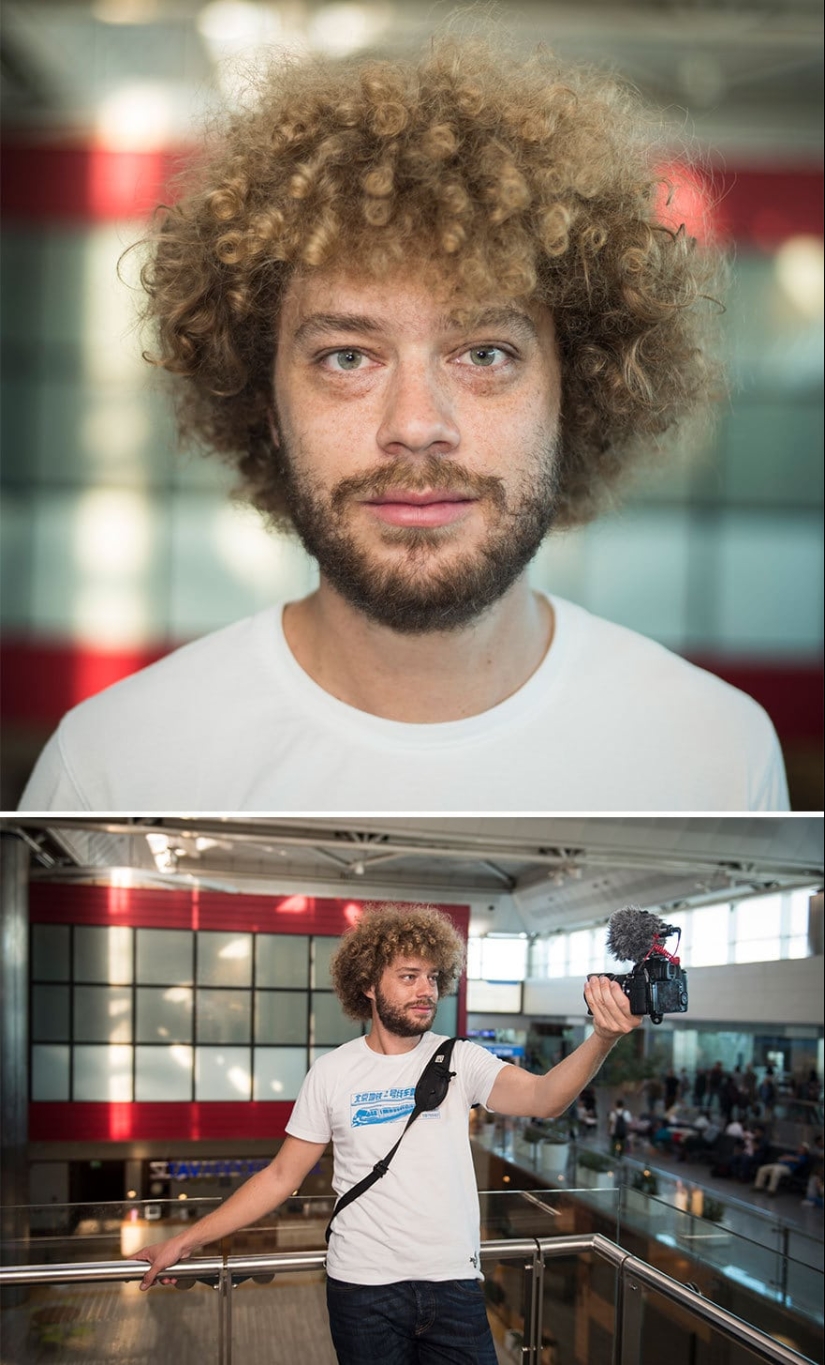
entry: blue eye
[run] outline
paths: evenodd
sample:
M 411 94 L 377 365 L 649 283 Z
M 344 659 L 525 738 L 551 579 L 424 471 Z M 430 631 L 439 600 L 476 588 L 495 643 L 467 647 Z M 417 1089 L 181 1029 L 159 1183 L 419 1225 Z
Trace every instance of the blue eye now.
M 352 349 L 345 349 L 334 352 L 329 358 L 334 358 L 338 364 L 338 368 L 345 370 L 357 370 L 361 365 L 364 358 L 362 352 Z

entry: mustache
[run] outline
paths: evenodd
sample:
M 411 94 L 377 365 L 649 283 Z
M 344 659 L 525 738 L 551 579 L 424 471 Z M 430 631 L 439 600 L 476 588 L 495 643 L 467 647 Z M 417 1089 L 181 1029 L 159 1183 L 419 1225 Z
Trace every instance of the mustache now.
M 340 513 L 345 503 L 354 498 L 380 497 L 390 490 L 400 488 L 412 492 L 424 492 L 431 488 L 441 489 L 468 498 L 488 498 L 501 510 L 507 505 L 503 481 L 495 476 L 476 473 L 459 463 L 432 454 L 422 461 L 396 460 L 363 474 L 350 476 L 336 484 L 330 500 L 335 511 Z

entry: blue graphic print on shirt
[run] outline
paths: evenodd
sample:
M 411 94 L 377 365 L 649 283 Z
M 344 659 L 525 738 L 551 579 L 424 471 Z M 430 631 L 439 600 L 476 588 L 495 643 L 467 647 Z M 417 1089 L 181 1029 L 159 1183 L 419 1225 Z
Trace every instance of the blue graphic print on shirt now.
M 383 1090 L 361 1091 L 351 1094 L 350 1101 L 351 1127 L 390 1123 L 409 1116 L 414 1106 L 414 1087 L 392 1087 Z

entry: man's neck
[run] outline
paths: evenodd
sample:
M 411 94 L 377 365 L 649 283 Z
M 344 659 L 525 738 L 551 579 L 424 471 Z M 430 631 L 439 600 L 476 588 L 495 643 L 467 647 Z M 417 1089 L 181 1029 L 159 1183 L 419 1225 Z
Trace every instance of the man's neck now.
M 547 599 L 532 592 L 524 576 L 489 611 L 463 629 L 407 635 L 377 624 L 349 604 L 323 580 L 316 593 L 284 608 L 284 631 L 288 646 L 301 667 L 319 686 L 349 706 L 389 720 L 422 724 L 459 720 L 490 709 L 517 691 L 539 667 L 551 644 L 554 626 L 552 609 Z
M 418 1047 L 424 1035 L 402 1036 L 392 1032 L 383 1026 L 375 1015 L 372 1022 L 370 1030 L 365 1039 L 367 1045 L 372 1051 L 385 1055 L 399 1055 L 411 1052 Z

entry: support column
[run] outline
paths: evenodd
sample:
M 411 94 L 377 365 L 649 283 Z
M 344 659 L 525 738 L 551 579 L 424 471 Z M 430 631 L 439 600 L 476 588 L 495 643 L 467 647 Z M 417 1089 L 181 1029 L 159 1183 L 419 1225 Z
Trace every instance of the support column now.
M 29 964 L 28 903 L 29 851 L 23 841 L 11 833 L 1 833 L 0 838 L 0 1201 L 2 1205 L 0 1224 L 4 1263 L 25 1263 L 28 1259 L 29 1223 L 28 1152 L 28 994 Z M 25 1298 L 26 1289 L 10 1289 L 4 1292 L 3 1301 L 8 1306 Z

